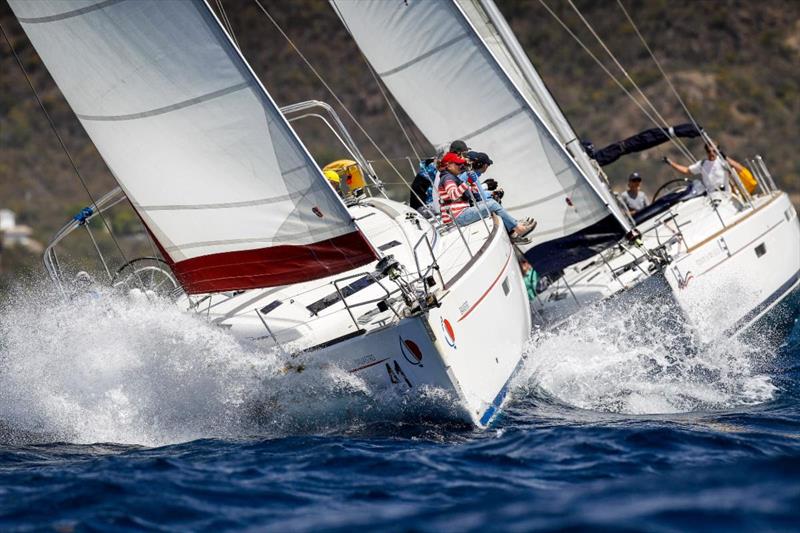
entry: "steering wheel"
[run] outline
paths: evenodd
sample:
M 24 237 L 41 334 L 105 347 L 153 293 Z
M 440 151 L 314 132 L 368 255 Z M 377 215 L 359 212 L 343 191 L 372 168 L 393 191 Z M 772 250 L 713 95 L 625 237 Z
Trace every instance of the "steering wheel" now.
M 692 180 L 688 178 L 676 178 L 665 183 L 654 193 L 652 201 L 654 202 L 661 194 L 663 192 L 668 188 L 678 183 L 684 184 L 682 187 L 672 187 L 669 192 L 676 192 L 684 189 L 690 186 Z
M 181 288 L 172 273 L 167 263 L 160 258 L 152 257 L 140 257 L 129 261 L 120 267 L 116 272 L 111 286 L 126 289 L 139 288 L 147 291 L 151 291 L 163 297 L 175 299 L 180 292 Z

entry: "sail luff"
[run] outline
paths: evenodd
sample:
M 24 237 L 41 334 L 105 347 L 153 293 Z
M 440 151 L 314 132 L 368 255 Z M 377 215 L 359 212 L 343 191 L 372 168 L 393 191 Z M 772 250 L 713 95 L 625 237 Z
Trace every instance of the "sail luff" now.
M 11 6 L 40 56 L 111 171 L 173 265 L 176 275 L 189 293 L 245 289 L 290 284 L 344 272 L 373 261 L 377 256 L 285 118 L 204 0 L 177 2 L 129 1 L 42 0 L 38 2 L 11 1 Z
M 476 32 L 481 34 L 475 26 L 477 21 L 471 19 L 462 3 L 471 3 L 476 11 L 482 10 L 491 25 L 488 29 L 495 32 L 500 41 L 498 45 L 504 48 L 522 78 L 516 80 L 506 71 L 512 83 L 526 83 L 531 91 L 523 91 L 518 87 L 523 98 L 535 96 L 535 102 L 529 102 L 533 110 L 539 113 L 544 122 L 550 125 L 552 134 L 559 139 L 566 149 L 572 156 L 587 181 L 606 204 L 609 210 L 626 230 L 630 230 L 632 225 L 628 216 L 623 213 L 605 182 L 601 178 L 591 159 L 585 151 L 576 133 L 541 77 L 538 73 L 502 14 L 493 0 L 453 0 L 457 4 Z M 481 39 L 493 55 L 495 54 L 485 39 Z

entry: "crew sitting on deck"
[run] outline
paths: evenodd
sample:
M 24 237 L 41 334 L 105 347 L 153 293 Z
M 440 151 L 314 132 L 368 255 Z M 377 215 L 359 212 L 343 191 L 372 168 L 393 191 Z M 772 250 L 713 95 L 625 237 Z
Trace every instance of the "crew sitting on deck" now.
M 437 161 L 433 157 L 419 162 L 419 170 L 414 179 L 411 185 L 411 190 L 409 200 L 410 207 L 425 215 L 430 211 L 429 207 L 433 202 L 433 184 L 437 176 Z
M 536 224 L 532 219 L 519 222 L 514 218 L 499 204 L 494 199 L 480 200 L 478 186 L 474 176 L 467 175 L 465 183 L 461 183 L 458 176 L 466 170 L 467 161 L 455 153 L 449 152 L 443 157 L 442 162 L 443 169 L 440 173 L 440 183 L 438 192 L 442 208 L 442 222 L 448 223 L 454 220 L 457 225 L 462 226 L 471 224 L 492 213 L 496 214 L 501 218 L 506 229 L 517 242 L 524 241 L 524 237 L 534 229 Z M 469 198 L 475 198 L 477 205 L 470 206 Z
M 481 176 L 487 172 L 489 166 L 493 164 L 493 162 L 486 153 L 473 151 L 469 151 L 465 154 L 465 158 L 471 163 L 471 170 L 466 173 L 474 173 L 477 182 L 478 180 L 485 199 L 491 198 L 500 203 L 504 195 L 503 189 L 498 187 L 498 182 L 491 178 L 481 180 Z

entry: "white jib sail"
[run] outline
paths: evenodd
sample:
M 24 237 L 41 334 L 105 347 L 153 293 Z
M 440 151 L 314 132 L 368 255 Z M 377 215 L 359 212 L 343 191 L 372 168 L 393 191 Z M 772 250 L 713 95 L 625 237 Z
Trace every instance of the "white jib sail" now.
M 458 6 L 451 0 L 428 1 L 420 0 L 372 2 L 368 0 L 331 0 L 332 4 L 374 69 L 412 120 L 431 143 L 437 145 L 462 138 L 472 149 L 488 153 L 494 163 L 487 175 L 498 180 L 505 190 L 504 205 L 515 217 L 534 216 L 540 224 L 532 236 L 535 244 L 573 233 L 608 216 L 609 206 L 581 172 L 574 161 L 535 112 L 533 107 L 486 46 Z
M 170 260 L 182 284 L 192 293 L 280 285 L 340 273 L 375 259 L 374 252 L 356 228 L 348 212 L 205 3 L 199 0 L 171 1 L 145 0 L 11 0 L 12 9 L 53 77 L 125 193 Z
M 586 153 L 578 137 L 574 131 L 500 11 L 492 0 L 455 0 L 489 49 L 506 72 L 553 134 L 570 153 L 587 178 L 595 184 L 595 188 L 609 205 L 611 211 L 621 223 L 629 229 L 630 225 L 628 218 L 622 211 L 604 179 L 599 176 L 595 163 Z

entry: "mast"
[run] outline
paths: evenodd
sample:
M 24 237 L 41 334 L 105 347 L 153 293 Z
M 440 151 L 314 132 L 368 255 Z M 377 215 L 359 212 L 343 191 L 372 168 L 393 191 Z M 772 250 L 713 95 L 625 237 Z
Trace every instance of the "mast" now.
M 604 198 L 610 210 L 628 232 L 632 227 L 630 219 L 618 206 L 605 181 L 599 178 L 597 168 L 583 148 L 582 144 L 546 85 L 534 67 L 506 20 L 493 0 L 456 0 L 459 4 L 466 17 L 470 16 L 465 4 L 472 4 L 478 12 L 482 9 L 500 40 L 513 62 L 523 81 L 528 84 L 539 105 L 535 106 L 555 132 L 600 196 Z

